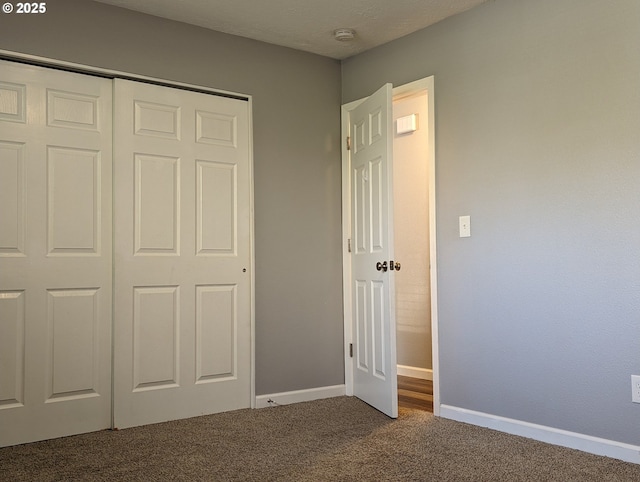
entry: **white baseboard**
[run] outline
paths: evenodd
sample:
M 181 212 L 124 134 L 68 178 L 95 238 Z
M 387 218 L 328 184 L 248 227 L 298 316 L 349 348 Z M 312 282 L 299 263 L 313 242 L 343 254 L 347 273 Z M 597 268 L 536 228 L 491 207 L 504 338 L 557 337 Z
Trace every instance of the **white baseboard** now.
M 401 365 L 397 365 L 397 375 L 427 380 L 433 380 L 433 370 L 429 369 L 407 366 Z
M 511 434 L 525 437 L 552 444 L 579 450 L 593 454 L 614 458 L 638 464 L 640 463 L 640 446 L 623 443 L 550 427 L 502 417 L 446 405 L 440 405 L 440 417 L 480 426 Z
M 255 408 L 263 408 L 275 405 L 283 405 L 334 397 L 346 395 L 346 389 L 345 384 L 302 390 L 262 395 L 256 396 L 256 401 Z M 275 402 L 270 404 L 270 401 Z

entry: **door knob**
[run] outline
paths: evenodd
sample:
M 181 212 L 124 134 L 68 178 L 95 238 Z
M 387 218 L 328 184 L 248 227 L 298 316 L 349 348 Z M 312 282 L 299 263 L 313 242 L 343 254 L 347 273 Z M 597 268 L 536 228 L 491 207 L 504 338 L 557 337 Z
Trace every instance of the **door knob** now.
M 401 269 L 401 265 L 399 262 L 395 262 L 392 260 L 390 260 L 389 265 L 389 269 L 391 270 L 395 270 L 399 271 Z
M 387 266 L 387 262 L 385 261 L 383 262 L 377 262 L 376 267 L 377 270 L 380 271 L 386 272 L 388 268 Z

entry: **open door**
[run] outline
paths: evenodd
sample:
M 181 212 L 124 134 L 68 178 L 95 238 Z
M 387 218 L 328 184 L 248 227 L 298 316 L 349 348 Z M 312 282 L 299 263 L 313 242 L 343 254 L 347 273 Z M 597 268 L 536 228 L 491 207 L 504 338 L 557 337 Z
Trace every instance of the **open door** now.
M 392 84 L 386 84 L 349 113 L 351 202 L 351 255 L 350 259 L 352 291 L 353 377 L 354 395 L 392 418 L 398 416 L 394 276 L 396 269 L 393 246 L 392 194 Z

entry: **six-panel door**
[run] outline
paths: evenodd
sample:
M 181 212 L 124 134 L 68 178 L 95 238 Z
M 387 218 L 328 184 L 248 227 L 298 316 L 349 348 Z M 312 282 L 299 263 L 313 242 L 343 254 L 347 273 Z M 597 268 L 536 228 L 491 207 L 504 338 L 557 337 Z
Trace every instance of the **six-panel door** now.
M 111 426 L 111 372 L 112 228 L 111 209 L 112 181 L 112 85 L 110 80 L 1 61 L 0 70 L 0 446 L 15 444 L 107 428 Z
M 115 201 L 115 425 L 120 428 L 246 407 L 250 407 L 250 230 L 248 104 L 244 101 L 116 79 L 115 135 L 118 141 L 115 148 L 115 183 L 118 189 Z
M 351 141 L 351 230 L 353 242 L 351 260 L 353 301 L 352 306 L 352 315 L 354 347 L 354 395 L 391 417 L 397 417 L 397 382 L 394 292 L 393 271 L 377 270 L 378 263 L 388 263 L 393 257 L 393 226 L 391 201 L 392 197 L 391 157 L 392 141 L 391 118 L 392 84 L 386 84 L 349 113 L 349 121 Z

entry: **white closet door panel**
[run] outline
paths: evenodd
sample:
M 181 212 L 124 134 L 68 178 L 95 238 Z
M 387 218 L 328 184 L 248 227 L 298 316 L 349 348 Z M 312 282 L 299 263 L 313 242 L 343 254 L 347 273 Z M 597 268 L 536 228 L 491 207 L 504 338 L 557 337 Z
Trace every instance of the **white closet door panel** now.
M 112 85 L 110 80 L 1 61 L 0 66 L 0 428 L 0 445 L 8 445 L 108 428 L 111 421 L 111 227 Z
M 116 80 L 115 244 L 115 425 L 119 428 L 241 408 L 250 407 L 250 290 L 251 284 L 248 104 L 243 101 L 152 85 Z

